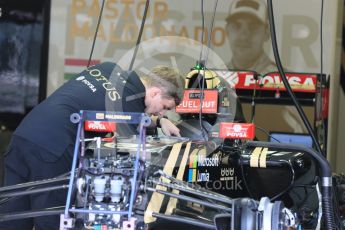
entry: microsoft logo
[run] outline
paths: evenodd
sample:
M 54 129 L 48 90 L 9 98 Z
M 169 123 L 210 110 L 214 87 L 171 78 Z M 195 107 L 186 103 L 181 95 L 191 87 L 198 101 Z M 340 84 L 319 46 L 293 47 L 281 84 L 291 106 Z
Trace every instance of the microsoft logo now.
M 209 176 L 210 176 L 207 170 L 208 167 L 218 167 L 220 163 L 220 156 L 216 154 L 211 157 L 206 157 L 206 150 L 207 149 L 204 148 L 200 149 L 194 149 L 189 158 L 188 182 L 202 182 L 209 181 Z
M 189 159 L 189 169 L 188 178 L 188 182 L 195 182 L 196 180 L 197 174 L 197 170 L 198 156 L 199 155 L 195 154 L 192 153 Z

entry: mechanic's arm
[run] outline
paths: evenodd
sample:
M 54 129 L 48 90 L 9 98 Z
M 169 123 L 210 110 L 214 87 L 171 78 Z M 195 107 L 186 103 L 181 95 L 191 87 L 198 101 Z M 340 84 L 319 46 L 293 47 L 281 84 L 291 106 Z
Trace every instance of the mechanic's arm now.
M 168 118 L 164 117 L 152 117 L 153 122 L 155 123 L 158 128 L 161 128 L 163 133 L 168 136 L 176 136 L 180 137 L 180 131 Z

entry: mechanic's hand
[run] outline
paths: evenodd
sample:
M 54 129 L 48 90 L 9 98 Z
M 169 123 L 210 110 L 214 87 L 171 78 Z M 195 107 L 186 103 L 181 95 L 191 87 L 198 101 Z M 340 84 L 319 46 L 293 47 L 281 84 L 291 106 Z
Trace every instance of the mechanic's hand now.
M 160 118 L 160 125 L 163 133 L 168 136 L 172 136 L 172 135 L 176 136 L 181 137 L 180 132 L 180 131 L 169 119 L 165 118 Z

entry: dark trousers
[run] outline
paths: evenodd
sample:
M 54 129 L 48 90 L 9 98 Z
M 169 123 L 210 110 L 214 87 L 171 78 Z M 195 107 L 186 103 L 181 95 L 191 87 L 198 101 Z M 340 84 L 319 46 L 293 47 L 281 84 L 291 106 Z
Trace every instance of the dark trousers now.
M 5 156 L 5 186 L 56 177 L 70 171 L 72 159 L 71 154 L 71 148 L 66 149 L 65 153 L 62 153 L 61 156 L 55 156 L 48 151 L 35 144 L 28 141 L 20 137 L 14 135 Z M 22 196 L 11 200 L 5 203 L 0 206 L 0 213 L 5 213 L 40 210 L 42 209 L 54 207 L 64 206 L 66 201 L 67 189 L 54 191 Z M 47 216 L 0 222 L 0 230 L 32 230 L 33 226 L 35 226 L 35 230 L 48 230 L 59 229 L 59 215 L 55 215 L 53 216 Z

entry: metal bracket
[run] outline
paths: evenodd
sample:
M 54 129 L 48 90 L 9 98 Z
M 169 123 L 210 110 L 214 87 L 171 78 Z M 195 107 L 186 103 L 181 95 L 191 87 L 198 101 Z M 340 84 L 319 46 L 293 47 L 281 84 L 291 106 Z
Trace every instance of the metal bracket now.
M 128 221 L 124 221 L 123 223 L 122 230 L 135 230 L 136 224 L 136 222 L 137 218 L 131 217 Z
M 66 218 L 64 214 L 61 214 L 60 217 L 60 226 L 59 230 L 66 230 L 70 229 L 74 227 L 74 219 L 72 218 Z

